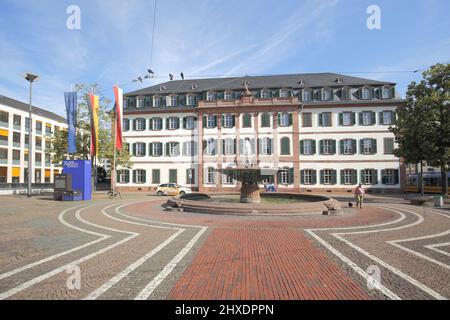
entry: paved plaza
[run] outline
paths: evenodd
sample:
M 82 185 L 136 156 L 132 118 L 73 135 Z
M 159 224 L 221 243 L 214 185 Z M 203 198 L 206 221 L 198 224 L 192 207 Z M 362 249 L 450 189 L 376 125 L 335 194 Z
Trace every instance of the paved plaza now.
M 348 195 L 336 195 L 336 199 L 341 200 L 344 214 L 333 216 L 249 216 L 198 214 L 164 210 L 161 206 L 168 198 L 129 193 L 120 200 L 108 200 L 100 194 L 91 202 L 55 202 L 50 197 L 40 196 L 29 199 L 17 196 L 0 197 L 0 299 L 227 299 L 276 299 L 289 300 L 342 299 L 346 300 L 389 299 L 448 299 L 450 295 L 450 208 L 437 209 L 430 206 L 411 206 L 401 197 L 370 196 L 364 209 L 348 208 L 346 204 Z

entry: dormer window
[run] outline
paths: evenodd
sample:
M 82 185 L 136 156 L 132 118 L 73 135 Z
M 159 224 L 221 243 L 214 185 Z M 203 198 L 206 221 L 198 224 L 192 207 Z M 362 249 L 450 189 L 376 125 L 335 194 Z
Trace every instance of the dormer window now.
M 187 95 L 186 102 L 187 102 L 187 106 L 194 106 L 195 104 L 195 100 L 194 95 Z
M 382 89 L 382 99 L 387 99 L 391 98 L 391 89 L 392 88 L 384 87 Z
M 225 91 L 224 95 L 224 99 L 227 100 L 232 100 L 232 98 L 233 96 L 231 91 Z
M 370 98 L 370 90 L 367 88 L 362 88 L 361 93 L 361 99 L 365 100 L 369 100 Z
M 302 101 L 310 101 L 311 99 L 311 94 L 309 90 L 303 90 L 302 93 Z
M 322 89 L 321 92 L 321 99 L 322 101 L 326 101 L 331 100 L 331 90 L 329 89 Z
M 145 102 L 144 97 L 137 97 L 137 102 L 136 107 L 139 108 L 143 108 L 145 106 Z
M 215 99 L 214 94 L 213 92 L 207 92 L 206 96 L 206 100 L 209 101 L 211 101 Z
M 160 106 L 160 97 L 155 95 L 151 98 L 153 99 L 153 103 L 152 106 L 156 108 L 159 108 Z
M 269 98 L 269 91 L 264 89 L 262 90 L 261 91 L 261 97 L 262 99 L 266 99 Z
M 280 92 L 280 98 L 288 98 L 289 96 L 289 91 L 285 89 L 281 89 Z

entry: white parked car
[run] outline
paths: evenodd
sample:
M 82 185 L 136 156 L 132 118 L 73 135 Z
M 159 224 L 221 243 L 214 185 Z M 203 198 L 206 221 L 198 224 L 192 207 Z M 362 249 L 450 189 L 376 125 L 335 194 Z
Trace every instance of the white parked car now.
M 181 196 L 188 193 L 192 193 L 192 189 L 185 187 L 172 183 L 167 183 L 165 184 L 159 184 L 156 188 L 156 194 L 159 196 L 168 195 L 175 196 L 179 195 Z

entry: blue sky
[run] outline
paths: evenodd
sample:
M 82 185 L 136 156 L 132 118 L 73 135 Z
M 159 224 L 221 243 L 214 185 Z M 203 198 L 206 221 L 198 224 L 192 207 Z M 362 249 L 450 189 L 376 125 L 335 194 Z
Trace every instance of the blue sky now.
M 255 0 L 251 1 L 233 0 L 158 0 L 158 4 L 152 68 L 160 78 L 138 84 L 130 81 L 146 71 L 150 64 L 153 17 L 153 0 L 70 0 L 0 0 L 0 94 L 27 102 L 27 84 L 21 76 L 26 72 L 36 73 L 41 77 L 34 87 L 34 104 L 63 115 L 65 111 L 63 93 L 76 83 L 99 83 L 105 94 L 112 97 L 112 85 L 118 82 L 126 92 L 168 80 L 168 73 L 179 74 L 182 70 L 186 76 L 240 75 L 277 74 L 311 72 L 378 72 L 412 70 L 450 60 L 450 0 L 389 0 Z M 420 79 L 420 74 L 404 73 L 351 74 L 373 79 L 397 82 L 399 92 L 403 96 L 409 81 Z M 366 27 L 367 7 L 374 4 L 381 8 L 381 30 L 370 30 Z M 81 8 L 81 30 L 66 29 L 67 7 L 73 4 Z

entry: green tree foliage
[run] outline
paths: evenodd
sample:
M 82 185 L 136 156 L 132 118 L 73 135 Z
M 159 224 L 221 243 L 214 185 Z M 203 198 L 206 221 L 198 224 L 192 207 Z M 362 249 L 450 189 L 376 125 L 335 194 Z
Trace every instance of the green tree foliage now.
M 99 105 L 99 143 L 98 158 L 107 159 L 113 164 L 114 146 L 112 131 L 112 121 L 114 116 L 114 112 L 110 105 L 111 101 L 103 96 L 97 84 L 89 86 L 81 84 L 76 86 L 78 101 L 77 124 L 77 137 L 76 141 L 77 149 L 77 153 L 69 155 L 67 152 L 68 148 L 68 134 L 67 130 L 59 130 L 54 134 L 50 148 L 47 149 L 47 152 L 51 153 L 53 163 L 59 163 L 63 160 L 68 159 L 90 159 L 90 137 L 91 127 L 90 116 L 86 96 L 86 92 L 91 92 L 99 96 L 100 100 Z M 116 166 L 130 168 L 132 165 L 128 151 L 124 150 L 116 152 Z
M 450 64 L 436 64 L 423 73 L 423 78 L 419 83 L 413 82 L 409 85 L 406 98 L 406 105 L 398 109 L 398 119 L 395 127 L 390 130 L 395 134 L 396 140 L 399 144 L 399 148 L 395 150 L 395 154 L 405 158 L 406 162 L 411 163 L 417 163 L 425 160 L 429 165 L 440 167 L 442 175 L 442 195 L 448 194 L 447 173 L 450 160 L 450 119 L 449 90 Z

